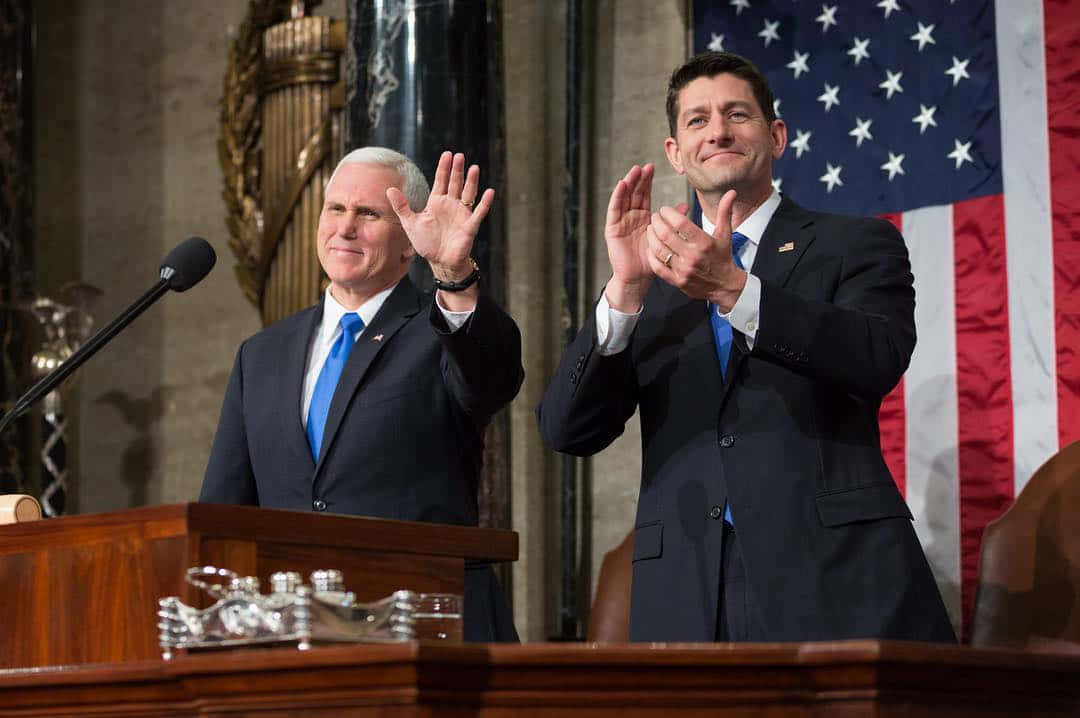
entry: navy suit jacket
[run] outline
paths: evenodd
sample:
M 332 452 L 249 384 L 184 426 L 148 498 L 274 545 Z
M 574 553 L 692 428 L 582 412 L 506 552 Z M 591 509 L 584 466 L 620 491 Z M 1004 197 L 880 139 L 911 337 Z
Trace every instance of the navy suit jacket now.
M 877 418 L 881 399 L 899 382 L 915 345 L 913 280 L 904 241 L 886 221 L 812 213 L 784 198 L 765 231 L 751 272 L 761 279 L 760 327 L 752 351 L 736 331 L 725 382 L 721 374 L 706 306 L 660 281 L 653 282 L 629 347 L 614 357 L 597 353 L 595 320 L 591 318 L 566 354 L 538 409 L 541 434 L 552 449 L 587 456 L 610 444 L 636 409 L 640 410 L 643 466 L 635 529 L 631 623 L 631 640 L 712 641 L 715 635 L 721 569 L 722 507 L 730 500 L 751 595 L 764 625 L 751 640 L 788 641 L 863 637 L 955 641 L 953 631 L 904 502 L 881 455 Z
M 523 379 L 517 324 L 482 292 L 474 314 L 460 330 L 452 333 L 430 295 L 421 295 L 406 276 L 393 290 L 352 349 L 332 400 L 318 462 L 313 459 L 301 420 L 301 395 L 309 345 L 322 316 L 322 303 L 272 325 L 245 341 L 237 352 L 199 501 L 244 504 L 292 510 L 316 510 L 394 519 L 470 525 L 478 523 L 477 488 L 482 461 L 484 431 L 492 415 L 515 396 Z M 469 570 L 466 577 L 466 637 L 477 640 L 515 639 L 509 614 L 489 570 Z

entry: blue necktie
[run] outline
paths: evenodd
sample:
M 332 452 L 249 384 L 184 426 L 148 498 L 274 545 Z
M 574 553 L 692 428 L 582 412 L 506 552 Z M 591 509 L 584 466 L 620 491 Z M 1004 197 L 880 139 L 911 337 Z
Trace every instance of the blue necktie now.
M 707 306 L 712 326 L 716 350 L 720 366 L 722 377 L 725 377 L 731 349 L 732 337 L 732 330 L 728 321 L 719 315 L 716 305 L 708 302 Z M 731 238 L 733 258 L 736 264 L 740 269 L 745 269 L 739 256 L 742 249 L 748 240 L 746 236 L 738 232 L 733 232 Z
M 306 432 L 314 460 L 318 461 L 325 426 L 330 406 L 341 374 L 355 341 L 356 334 L 364 328 L 364 322 L 357 313 L 345 313 L 340 320 L 342 332 L 331 348 L 318 377 L 309 408 Z
M 725 377 L 731 349 L 732 337 L 732 329 L 728 321 L 719 315 L 716 305 L 708 303 L 707 308 L 710 318 L 714 336 L 715 345 L 722 377 Z M 733 258 L 736 264 L 740 269 L 745 269 L 739 255 L 742 249 L 748 240 L 746 236 L 738 232 L 733 232 L 731 238 Z M 724 520 L 729 524 L 734 525 L 730 502 L 725 502 Z

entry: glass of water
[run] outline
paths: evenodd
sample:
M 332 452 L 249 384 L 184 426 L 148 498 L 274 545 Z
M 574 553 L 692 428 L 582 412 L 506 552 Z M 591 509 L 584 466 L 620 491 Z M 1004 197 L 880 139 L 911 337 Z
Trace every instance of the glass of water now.
M 414 615 L 416 631 L 418 640 L 430 640 L 463 643 L 463 596 L 456 594 L 432 593 L 420 593 Z

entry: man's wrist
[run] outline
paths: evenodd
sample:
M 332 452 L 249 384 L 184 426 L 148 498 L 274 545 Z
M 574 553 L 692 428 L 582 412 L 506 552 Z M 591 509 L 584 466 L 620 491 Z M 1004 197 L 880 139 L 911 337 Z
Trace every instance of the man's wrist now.
M 721 313 L 725 314 L 729 313 L 734 306 L 746 285 L 747 281 L 748 273 L 738 268 L 733 274 L 731 280 L 726 282 L 719 288 L 710 293 L 709 297 L 709 301 L 716 305 Z
M 451 265 L 442 265 L 430 264 L 431 270 L 434 278 L 445 283 L 459 283 L 469 277 L 473 272 L 478 270 L 478 266 L 470 256 L 461 262 Z
M 431 266 L 435 288 L 447 292 L 461 292 L 475 286 L 480 276 L 480 269 L 474 259 L 470 258 L 464 269 L 457 267 L 451 268 Z
M 625 314 L 636 314 L 643 305 L 645 295 L 651 284 L 651 280 L 643 280 L 639 282 L 624 282 L 612 276 L 605 288 L 604 294 L 610 307 Z

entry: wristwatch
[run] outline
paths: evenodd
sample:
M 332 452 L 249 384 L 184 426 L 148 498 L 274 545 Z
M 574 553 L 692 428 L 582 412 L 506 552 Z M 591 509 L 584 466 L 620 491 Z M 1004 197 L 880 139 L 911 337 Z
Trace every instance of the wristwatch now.
M 467 289 L 477 282 L 480 277 L 480 268 L 474 259 L 470 257 L 469 260 L 471 262 L 473 269 L 471 273 L 460 281 L 451 282 L 439 280 L 437 277 L 433 277 L 433 286 L 438 290 L 449 292 L 460 292 Z

